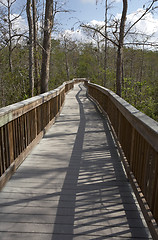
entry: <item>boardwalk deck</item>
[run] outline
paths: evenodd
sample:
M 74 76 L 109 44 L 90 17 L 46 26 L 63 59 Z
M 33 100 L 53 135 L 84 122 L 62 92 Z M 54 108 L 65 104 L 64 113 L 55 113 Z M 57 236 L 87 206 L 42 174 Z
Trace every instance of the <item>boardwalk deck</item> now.
M 130 185 L 123 170 L 117 149 L 113 139 L 106 120 L 97 111 L 92 103 L 87 99 L 85 89 L 82 84 L 76 85 L 74 90 L 69 92 L 66 98 L 65 104 L 60 116 L 56 122 L 41 141 L 23 163 L 4 188 L 0 194 L 0 239 L 3 240 L 62 240 L 74 240 L 131 239 L 152 239 Z

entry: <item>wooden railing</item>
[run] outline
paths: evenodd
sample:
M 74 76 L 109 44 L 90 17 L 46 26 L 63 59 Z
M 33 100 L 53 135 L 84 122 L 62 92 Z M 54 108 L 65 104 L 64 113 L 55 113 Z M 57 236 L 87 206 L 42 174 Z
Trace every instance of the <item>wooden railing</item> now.
M 88 89 L 88 93 L 90 97 L 94 100 L 102 111 L 107 117 L 109 121 L 118 144 L 124 161 L 124 163 L 128 176 L 132 182 L 132 184 L 135 189 L 136 194 L 142 207 L 147 218 L 148 224 L 155 224 L 152 218 L 149 213 L 151 209 L 151 211 L 157 223 L 158 223 L 158 123 L 139 111 L 117 95 L 111 91 L 100 86 L 91 83 L 87 81 L 86 84 Z M 157 225 L 153 228 L 157 231 Z M 153 239 L 158 239 L 158 236 Z
M 149 227 L 153 233 L 154 239 L 158 239 L 158 231 L 156 221 L 158 224 L 158 123 L 137 110 L 128 103 L 111 91 L 100 86 L 90 83 L 84 79 L 76 79 L 66 83 L 54 90 L 29 99 L 0 109 L 0 190 L 31 150 L 34 145 L 42 138 L 45 132 L 55 120 L 60 111 L 65 99 L 65 93 L 72 89 L 74 84 L 84 80 L 87 87 L 89 96 L 93 99 L 108 119 L 116 140 L 117 141 L 126 171 L 134 189 L 147 221 Z
M 56 89 L 51 91 L 23 101 L 0 109 L 0 190 L 16 169 L 26 157 L 32 148 L 43 136 L 45 132 L 55 120 L 58 115 L 63 104 L 65 99 L 65 95 L 69 90 L 73 88 L 74 84 L 78 82 L 78 79 L 74 79 L 73 81 L 63 83 L 60 87 Z

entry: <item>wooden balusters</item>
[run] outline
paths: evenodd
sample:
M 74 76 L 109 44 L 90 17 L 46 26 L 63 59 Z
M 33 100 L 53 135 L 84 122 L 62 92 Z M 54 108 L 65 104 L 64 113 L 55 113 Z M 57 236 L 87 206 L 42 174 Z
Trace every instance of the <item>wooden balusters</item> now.
M 88 89 L 89 96 L 98 104 L 100 109 L 105 113 L 105 111 L 118 139 L 127 161 L 132 172 L 152 212 L 155 219 L 158 224 L 158 123 L 148 117 L 144 114 L 140 112 L 118 96 L 111 91 L 95 84 L 86 81 L 86 85 Z
M 65 83 L 58 88 L 54 90 L 26 100 L 0 109 L 0 189 L 2 188 L 5 182 L 4 178 L 6 178 L 4 174 L 11 164 L 15 164 L 15 167 L 12 168 L 11 172 L 12 174 L 16 167 L 22 162 L 36 142 L 40 140 L 43 135 L 45 131 L 54 121 L 56 117 L 59 113 L 64 102 L 66 93 L 73 88 L 75 83 L 80 81 L 77 79 Z M 7 176 L 6 180 L 9 178 Z

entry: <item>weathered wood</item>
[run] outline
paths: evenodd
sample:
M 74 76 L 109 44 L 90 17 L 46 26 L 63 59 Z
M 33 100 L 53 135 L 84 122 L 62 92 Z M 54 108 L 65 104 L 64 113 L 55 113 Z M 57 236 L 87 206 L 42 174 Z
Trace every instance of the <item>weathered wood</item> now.
M 43 136 L 43 134 L 49 126 L 53 123 L 55 119 L 58 115 L 61 109 L 65 99 L 65 92 L 67 92 L 74 87 L 75 80 L 71 80 L 73 81 L 66 82 L 56 89 L 51 91 L 15 104 L 5 107 L 0 109 L 0 141 L 1 145 L 0 152 L 0 181 L 4 184 L 3 175 L 7 169 L 14 161 L 19 163 L 15 165 L 15 169 L 23 160 L 29 152 L 34 144 L 32 144 L 36 138 L 39 139 L 37 135 Z M 7 174 L 7 177 L 4 177 L 6 179 L 8 179 L 9 174 Z M 64 89 L 67 88 L 67 90 Z
M 9 138 L 9 145 L 10 159 L 10 165 L 14 160 L 14 154 L 13 139 L 13 131 L 12 122 L 11 122 L 9 123 L 8 124 Z
M 112 102 L 116 107 L 124 116 L 137 131 L 145 138 L 147 142 L 149 142 L 156 151 L 158 151 L 158 143 L 157 145 L 158 139 L 158 123 L 152 119 L 135 108 L 123 99 L 110 90 L 103 87 L 99 86 L 95 84 L 89 83 L 88 87 L 90 88 L 96 88 L 98 91 L 98 93 L 100 92 L 104 93 L 109 99 L 109 102 Z M 107 112 L 107 108 L 106 111 L 109 115 L 110 114 L 111 108 L 109 107 Z M 99 99 L 99 95 L 101 94 L 97 94 Z
M 109 120 L 117 137 L 117 140 L 120 144 L 121 148 L 124 153 L 123 155 L 127 160 L 130 169 L 133 173 L 137 183 L 138 183 L 141 190 L 141 193 L 145 199 L 155 219 L 158 224 L 157 211 L 155 205 L 157 206 L 158 199 L 157 190 L 158 184 L 157 186 L 158 176 L 157 170 L 158 154 L 158 123 L 136 109 L 124 100 L 111 91 L 95 84 L 87 83 L 87 85 L 89 94 L 93 99 L 99 106 L 99 108 L 106 112 L 109 118 Z M 158 228 L 155 234 L 153 230 L 153 235 L 158 234 Z M 106 108 L 103 101 L 107 101 Z M 146 213 L 148 212 L 148 208 L 146 208 Z M 102 96 L 105 95 L 105 98 Z M 139 196 L 139 193 L 136 195 Z
M 111 133 L 108 122 L 96 109 L 93 103 L 86 98 L 86 90 L 81 83 L 80 86 L 75 86 L 74 91 L 69 92 L 66 98 L 62 113 L 56 122 L 32 152 L 18 169 L 12 178 L 3 189 L 0 194 L 0 235 L 2 239 L 10 240 L 29 239 L 37 240 L 68 239 L 113 239 L 118 240 L 129 239 L 152 239 L 140 209 L 128 180 L 125 174 L 116 145 Z

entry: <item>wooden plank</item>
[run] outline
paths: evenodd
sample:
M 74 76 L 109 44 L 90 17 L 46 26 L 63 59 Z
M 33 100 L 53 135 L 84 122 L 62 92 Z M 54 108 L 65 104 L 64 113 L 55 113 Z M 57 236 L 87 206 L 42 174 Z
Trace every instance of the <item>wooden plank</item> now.
M 2 237 L 5 230 L 5 236 L 12 240 L 27 236 L 31 239 L 42 239 L 39 235 L 42 234 L 43 239 L 48 239 L 45 235 L 49 235 L 49 240 L 54 239 L 58 236 L 58 239 L 102 239 L 107 238 L 114 239 L 135 239 L 143 237 L 143 239 L 152 239 L 145 222 L 131 187 L 123 169 L 117 149 L 107 122 L 96 110 L 92 103 L 86 99 L 85 88 L 81 85 L 79 89 L 76 85 L 73 91 L 68 93 L 61 115 L 53 126 L 24 162 L 18 169 L 10 181 L 0 193 L 0 222 Z
M 56 96 L 60 94 L 61 90 L 62 92 L 64 88 L 65 90 L 65 83 L 53 91 L 52 91 L 42 94 L 39 95 L 20 102 L 8 106 L 0 109 L 0 126 L 2 126 L 11 121 L 12 121 L 17 118 L 35 108 L 48 101 Z
M 146 201 L 143 194 L 142 194 L 141 190 L 138 185 L 136 180 L 132 173 L 130 168 L 126 157 L 121 146 L 119 140 L 118 142 L 118 137 L 115 132 L 110 120 L 111 118 L 110 119 L 108 118 L 114 135 L 120 150 L 121 155 L 124 163 L 127 174 L 128 175 L 133 187 L 138 200 L 140 204 L 144 215 L 147 220 L 147 223 L 151 230 L 153 237 L 153 239 L 157 239 L 158 233 L 158 228 L 156 223 L 151 212 L 151 209 L 149 209 L 149 206 Z M 135 131 L 135 135 L 133 159 L 133 165 L 132 169 L 135 175 L 135 176 L 141 173 L 138 171 L 139 167 L 139 163 L 138 160 L 139 160 L 138 156 L 140 152 L 139 153 L 139 148 L 141 144 L 141 143 L 140 139 L 142 138 L 137 131 Z M 146 184 L 146 192 L 149 193 L 148 188 L 148 179 L 147 174 L 149 174 L 150 176 L 149 169 L 151 169 L 147 167 L 146 170 L 147 171 L 146 178 L 147 183 Z M 106 113 L 103 110 L 101 106 L 99 106 L 99 110 L 101 108 L 106 117 L 107 117 Z M 94 101 L 96 100 L 93 97 Z M 152 173 L 151 176 L 152 178 Z
M 113 92 L 112 91 L 95 84 L 89 83 L 88 86 L 93 86 L 91 87 L 99 89 L 99 91 L 104 93 L 105 95 L 109 97 L 109 99 L 119 110 L 131 124 L 153 147 L 157 152 L 158 150 L 158 144 L 157 146 L 158 138 L 158 123 L 146 115 L 142 113 L 135 108 L 127 102 L 121 98 Z
M 11 164 L 14 160 L 14 153 L 13 138 L 13 125 L 11 121 L 10 123 L 8 123 L 9 138 L 9 144 L 10 158 L 10 162 Z
M 2 132 L 1 134 L 2 128 L 0 128 L 0 177 L 2 175 L 4 171 L 3 168 L 3 154 L 2 141 Z

